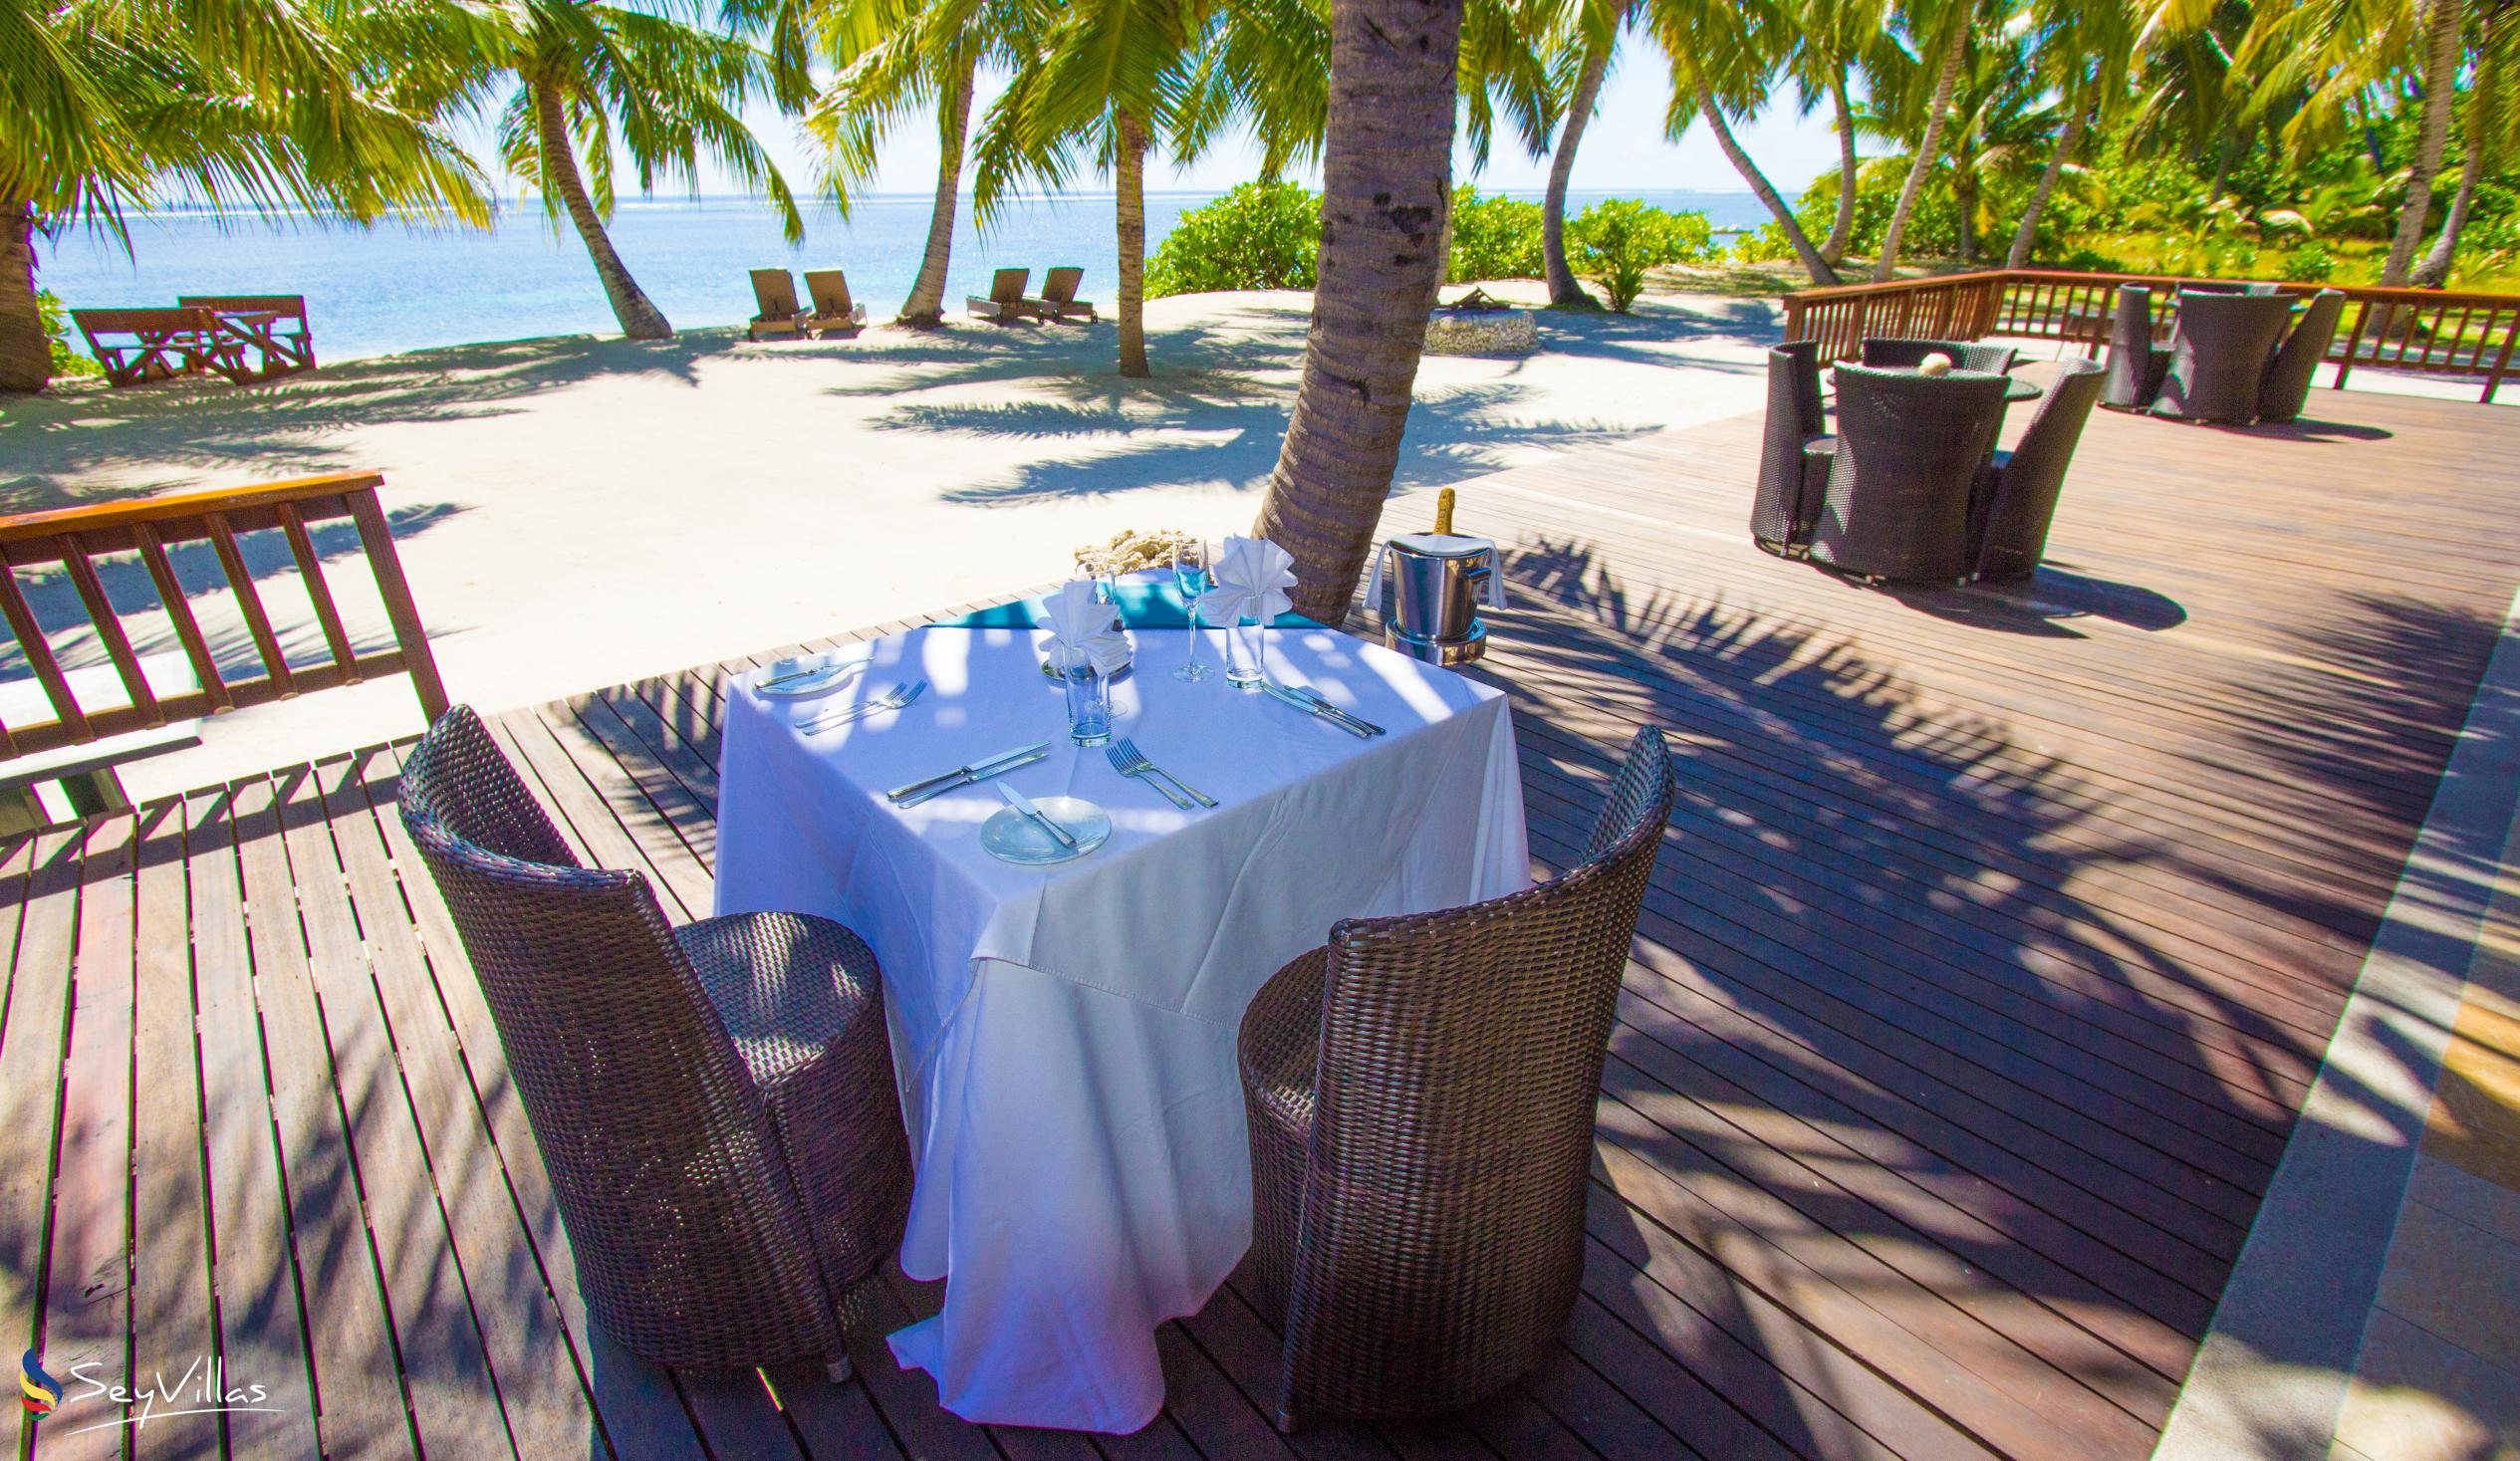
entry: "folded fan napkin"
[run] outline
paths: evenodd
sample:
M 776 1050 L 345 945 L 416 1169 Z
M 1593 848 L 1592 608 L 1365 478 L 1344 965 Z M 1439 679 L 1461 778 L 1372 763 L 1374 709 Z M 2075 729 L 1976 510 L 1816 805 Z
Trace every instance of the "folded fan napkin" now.
M 1291 597 L 1285 592 L 1297 585 L 1291 554 L 1266 539 L 1225 537 L 1216 561 L 1210 567 L 1213 587 L 1195 602 L 1201 620 L 1213 625 L 1231 625 L 1248 615 L 1266 624 L 1291 609 Z
M 1052 634 L 1053 656 L 1062 668 L 1072 667 L 1081 660 L 1105 675 L 1113 674 L 1131 662 L 1131 648 L 1118 627 L 1117 606 L 1095 600 L 1097 585 L 1089 580 L 1066 584 L 1045 603 L 1047 622 Z

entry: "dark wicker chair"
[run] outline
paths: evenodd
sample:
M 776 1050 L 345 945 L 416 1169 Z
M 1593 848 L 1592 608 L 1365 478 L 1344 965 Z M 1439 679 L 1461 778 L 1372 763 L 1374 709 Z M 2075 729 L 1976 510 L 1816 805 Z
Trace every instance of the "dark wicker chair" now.
M 2244 425 L 2256 417 L 2269 364 L 2290 317 L 2291 301 L 2278 295 L 2182 292 L 2168 365 L 2150 410 L 2157 416 Z
M 1984 508 L 1977 516 L 1975 562 L 1978 579 L 2002 583 L 2030 577 L 2038 566 L 2066 474 L 2078 442 L 2106 378 L 2105 367 L 2089 359 L 2066 360 L 2027 429 L 2011 452 L 1997 452 L 1986 483 Z
M 1770 552 L 1789 555 L 1801 552 L 1816 517 L 1834 443 L 1826 434 L 1817 342 L 1790 342 L 1768 351 L 1768 401 L 1759 473 L 1751 521 L 1753 541 Z
M 1615 1006 L 1651 866 L 1676 789 L 1660 733 L 1638 731 L 1577 865 L 1549 884 L 1471 906 L 1426 914 L 1341 921 L 1328 944 L 1283 967 L 1244 1014 L 1238 1044 L 1252 1148 L 1254 1209 L 1250 1299 L 1284 1335 L 1274 1419 L 1286 1431 L 1321 1420 L 1423 1416 L 1463 1407 L 1535 1366 L 1567 1322 L 1581 1279 L 1595 1106 Z
M 785 913 L 736 914 L 671 929 L 638 872 L 582 868 L 472 711 L 459 705 L 444 714 L 411 753 L 401 777 L 400 815 L 456 921 L 544 1157 L 591 1314 L 628 1351 L 664 1366 L 749 1367 L 815 1357 L 846 1378 L 845 1341 L 897 1248 L 906 1222 L 911 1176 L 875 957 L 851 931 L 829 920 Z
M 2267 368 L 2261 388 L 2257 415 L 2261 421 L 2284 422 L 2297 420 L 2306 406 L 2316 369 L 2332 348 L 2347 298 L 2341 290 L 2321 289 L 2292 326 Z
M 2123 284 L 2118 290 L 2107 360 L 2107 373 L 2099 404 L 2114 409 L 2141 410 L 2149 406 L 2158 392 L 2171 353 L 2155 345 L 2148 287 Z
M 1955 370 L 1943 377 L 1842 365 L 1838 369 L 1838 446 L 1808 556 L 1849 574 L 1873 579 L 1959 582 L 1971 573 L 1970 524 L 1981 477 L 1989 464 L 2006 405 L 2006 378 L 1998 374 Z
M 1860 343 L 1860 364 L 1875 368 L 1914 368 L 1930 354 L 1945 355 L 1958 369 L 2002 374 L 2010 371 L 2017 363 L 2017 352 L 2012 347 L 1916 338 L 1867 338 Z

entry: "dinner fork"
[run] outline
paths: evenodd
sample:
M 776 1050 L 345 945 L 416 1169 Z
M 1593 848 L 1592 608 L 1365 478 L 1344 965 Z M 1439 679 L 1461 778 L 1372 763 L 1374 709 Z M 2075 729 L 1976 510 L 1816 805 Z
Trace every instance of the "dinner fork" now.
M 1166 781 L 1198 804 L 1212 809 L 1220 805 L 1217 801 L 1184 782 L 1176 776 L 1155 766 L 1134 746 L 1133 738 L 1123 737 L 1116 741 L 1107 751 L 1112 766 L 1123 775 L 1146 779 L 1178 806 L 1188 811 L 1192 804 L 1165 786 Z
M 888 692 L 867 701 L 840 708 L 799 724 L 798 729 L 808 736 L 884 711 L 902 708 L 915 701 L 924 691 L 928 682 L 920 680 L 914 682 L 896 683 Z

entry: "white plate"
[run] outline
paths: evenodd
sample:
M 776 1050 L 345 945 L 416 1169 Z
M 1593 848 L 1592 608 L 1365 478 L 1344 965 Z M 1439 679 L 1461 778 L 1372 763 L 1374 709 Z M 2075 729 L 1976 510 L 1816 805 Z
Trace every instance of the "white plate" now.
M 866 666 L 863 660 L 830 661 L 796 658 L 782 660 L 768 667 L 753 687 L 756 693 L 769 698 L 801 698 L 824 694 L 850 683 Z M 769 682 L 789 675 L 802 675 L 775 686 Z
M 1002 808 L 981 825 L 980 840 L 983 850 L 1002 860 L 1035 865 L 1063 862 L 1090 853 L 1108 841 L 1113 829 L 1109 816 L 1095 804 L 1078 798 L 1055 796 L 1034 799 L 1037 809 L 1060 825 L 1077 841 L 1074 849 L 1064 847 L 1034 821 L 1010 807 Z

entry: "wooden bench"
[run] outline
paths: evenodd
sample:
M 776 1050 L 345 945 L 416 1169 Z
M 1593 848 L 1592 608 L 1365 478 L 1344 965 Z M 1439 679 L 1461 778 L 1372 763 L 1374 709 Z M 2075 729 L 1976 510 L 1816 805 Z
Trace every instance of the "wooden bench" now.
M 173 749 L 164 728 L 225 711 L 399 673 L 409 675 L 425 720 L 435 720 L 448 703 L 378 499 L 379 474 L 347 472 L 244 489 L 189 492 L 0 518 L 0 610 L 32 674 L 32 690 L 0 688 L 0 792 L 15 792 L 22 812 L 26 782 L 84 777 L 84 785 L 67 787 L 75 811 L 106 810 L 122 802 L 111 773 L 117 763 Z M 291 665 L 240 548 L 240 534 L 275 529 L 283 534 L 329 656 L 325 662 Z M 168 547 L 197 541 L 211 548 L 259 659 L 259 674 L 223 675 L 172 566 Z M 345 518 L 354 525 L 395 645 L 362 651 L 351 641 L 309 527 Z M 17 573 L 56 567 L 67 575 L 108 665 L 65 671 L 33 610 Z M 179 646 L 180 654 L 140 656 L 98 572 L 99 559 L 136 554 Z M 68 748 L 91 748 L 91 755 L 33 760 Z M 121 703 L 98 705 L 99 694 L 118 687 Z
M 231 296 L 181 296 L 178 300 L 179 307 L 209 310 L 215 317 L 219 332 L 260 355 L 255 377 L 267 379 L 316 367 L 305 298 L 298 295 L 235 295 Z
M 246 342 L 221 327 L 218 314 L 207 308 L 166 308 L 85 309 L 70 313 L 112 385 L 125 386 L 214 372 L 241 384 L 259 377 L 245 360 Z

